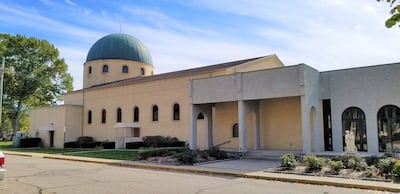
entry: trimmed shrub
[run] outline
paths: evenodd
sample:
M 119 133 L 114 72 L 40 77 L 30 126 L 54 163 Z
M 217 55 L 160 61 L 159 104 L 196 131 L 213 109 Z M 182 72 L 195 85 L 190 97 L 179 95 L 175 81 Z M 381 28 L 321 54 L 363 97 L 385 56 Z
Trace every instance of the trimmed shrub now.
M 289 170 L 292 169 L 296 168 L 298 164 L 298 162 L 295 157 L 293 153 L 290 153 L 286 154 L 280 157 L 281 161 L 281 167 L 285 167 L 284 168 Z
M 304 160 L 306 163 L 307 171 L 320 171 L 322 168 L 324 163 L 324 159 L 311 154 L 312 155 L 308 155 L 304 156 Z
M 382 174 L 386 175 L 391 173 L 397 160 L 395 158 L 387 157 L 389 158 L 380 159 L 378 163 L 378 167 Z
M 80 136 L 82 137 L 78 137 L 77 141 L 78 145 L 80 145 L 84 143 L 90 142 L 94 142 L 94 138 L 93 137 L 85 136 Z
M 101 145 L 104 149 L 115 149 L 115 142 L 102 142 Z
M 179 139 L 175 137 L 166 136 L 168 137 L 158 136 L 146 136 L 142 138 L 144 146 L 145 147 L 183 147 L 185 146 L 185 142 L 177 140 Z
M 186 151 L 176 154 L 175 156 L 178 160 L 180 162 L 184 164 L 188 164 L 193 165 L 196 161 L 197 156 L 197 152 L 196 151 L 188 150 L 184 150 Z
M 126 146 L 126 149 L 138 149 L 144 146 L 144 143 L 142 142 L 127 142 L 125 146 Z
M 330 167 L 331 172 L 335 174 L 339 174 L 340 170 L 344 167 L 343 162 L 339 160 L 330 160 L 329 159 L 328 164 Z
M 212 157 L 213 157 L 218 160 L 220 160 L 227 159 L 228 157 L 227 153 L 225 151 L 221 150 L 217 147 L 215 147 L 211 148 L 211 149 L 207 151 L 209 156 Z
M 164 138 L 161 136 L 144 136 L 142 139 L 145 147 L 158 147 L 158 145 L 162 142 Z
M 79 144 L 78 146 L 77 142 L 73 141 L 75 142 L 65 142 L 64 144 L 64 148 L 79 148 Z
M 22 138 L 24 139 L 20 139 L 20 147 L 22 148 L 35 147 L 39 147 L 40 141 L 41 143 L 41 138 Z
M 144 159 L 148 159 L 146 158 L 160 156 L 162 157 L 167 156 L 171 156 L 177 153 L 178 152 L 182 152 L 187 149 L 185 148 L 159 148 L 161 149 L 156 149 L 140 151 L 138 154 L 139 158 Z
M 81 143 L 80 146 L 82 148 L 96 148 L 96 142 L 84 142 L 86 143 Z
M 356 157 L 352 157 L 347 160 L 347 167 L 357 171 L 361 171 L 365 170 L 368 166 L 367 163 L 366 163 L 364 158 L 357 156 Z

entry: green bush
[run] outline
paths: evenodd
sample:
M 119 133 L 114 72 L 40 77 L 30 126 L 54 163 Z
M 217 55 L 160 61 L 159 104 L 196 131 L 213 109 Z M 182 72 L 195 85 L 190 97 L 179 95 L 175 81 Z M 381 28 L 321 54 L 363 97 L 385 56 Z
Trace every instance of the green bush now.
M 209 156 L 213 157 L 218 160 L 220 160 L 227 159 L 228 157 L 227 153 L 225 151 L 221 150 L 217 147 L 214 147 L 209 150 L 207 150 Z
M 138 154 L 138 157 L 141 159 L 146 159 L 150 157 L 162 157 L 175 155 L 177 153 L 183 152 L 187 149 L 185 148 L 160 148 L 156 149 L 140 151 Z
M 378 156 L 374 155 L 370 156 L 365 157 L 365 160 L 368 166 L 372 166 L 373 164 L 373 166 L 377 166 L 377 165 L 379 161 L 379 159 L 382 159 Z
M 287 153 L 289 154 L 284 154 L 284 155 L 280 157 L 281 161 L 281 167 L 285 168 L 286 169 L 290 169 L 288 170 L 296 168 L 298 164 L 298 162 L 295 157 L 293 153 Z
M 198 154 L 197 151 L 193 151 L 188 149 L 180 153 L 175 154 L 175 156 L 178 160 L 180 162 L 184 164 L 188 164 L 192 165 L 196 162 L 197 154 Z
M 400 177 L 400 160 L 397 160 L 395 164 L 394 165 L 392 172 L 395 176 Z
M 339 174 L 340 170 L 344 167 L 343 162 L 339 160 L 330 160 L 329 159 L 328 164 L 330 167 L 332 173 Z
M 380 159 L 378 163 L 378 167 L 381 173 L 385 175 L 390 174 L 392 171 L 396 162 L 396 159 L 395 158 L 387 157 L 389 158 Z
M 359 156 L 356 156 L 348 158 L 347 162 L 347 166 L 346 167 L 357 171 L 361 171 L 365 170 L 368 166 L 364 158 L 363 158 Z
M 177 140 L 179 139 L 175 137 L 165 136 L 167 137 L 159 136 L 144 136 L 142 139 L 145 147 L 183 147 L 185 146 L 185 142 L 181 141 Z
M 304 156 L 304 160 L 306 163 L 307 171 L 320 171 L 322 168 L 324 163 L 324 159 L 311 154 L 312 155 L 308 155 Z
M 371 177 L 377 174 L 377 169 L 374 165 L 370 165 L 372 166 L 368 166 L 366 169 L 365 174 L 366 177 Z

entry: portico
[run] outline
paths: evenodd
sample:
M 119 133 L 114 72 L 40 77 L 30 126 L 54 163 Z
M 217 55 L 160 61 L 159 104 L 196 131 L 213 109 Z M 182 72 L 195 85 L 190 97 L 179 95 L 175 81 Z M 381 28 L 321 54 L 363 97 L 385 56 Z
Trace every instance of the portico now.
M 202 142 L 197 142 L 199 129 L 197 129 L 197 117 L 201 112 L 206 120 L 206 136 L 205 140 L 206 148 L 217 145 L 223 148 L 228 148 L 243 152 L 250 150 L 277 150 L 300 151 L 304 153 L 316 152 L 321 150 L 320 131 L 319 117 L 320 103 L 318 96 L 308 96 L 308 94 L 314 95 L 320 93 L 316 83 L 318 81 L 318 73 L 314 74 L 313 69 L 303 65 L 252 72 L 238 73 L 224 76 L 190 80 L 190 97 L 191 101 L 190 108 L 190 133 L 190 149 L 197 149 Z M 235 132 L 237 126 L 237 138 Z M 306 74 L 307 79 L 303 80 Z

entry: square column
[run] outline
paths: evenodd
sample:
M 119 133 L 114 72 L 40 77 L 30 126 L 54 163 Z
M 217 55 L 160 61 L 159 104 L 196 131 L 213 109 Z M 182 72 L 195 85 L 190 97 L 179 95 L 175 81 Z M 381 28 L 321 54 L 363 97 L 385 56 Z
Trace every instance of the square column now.
M 243 152 L 247 152 L 247 121 L 246 117 L 247 109 L 246 104 L 243 100 L 239 100 L 241 101 L 238 101 L 238 116 L 239 120 L 238 124 L 239 130 L 239 151 Z
M 213 123 L 213 111 L 214 107 L 212 106 L 211 106 L 206 113 L 206 120 L 207 122 L 205 134 L 206 138 L 205 139 L 205 145 L 207 149 L 208 149 L 212 148 L 213 144 L 213 135 L 212 131 L 213 131 L 212 127 Z
M 253 105 L 252 110 L 252 114 L 253 132 L 253 142 L 254 140 L 253 149 L 255 150 L 259 150 L 260 148 L 260 129 L 259 125 L 260 121 L 259 110 L 259 102 L 255 102 Z
M 311 144 L 310 121 L 310 116 L 309 107 L 307 103 L 307 100 L 305 96 L 301 96 L 301 109 L 302 127 L 302 132 L 303 150 L 302 149 L 304 155 L 305 154 L 311 153 Z
M 189 129 L 190 129 L 190 133 L 189 148 L 192 150 L 194 150 L 198 148 L 197 141 L 197 119 L 198 111 L 196 106 L 192 104 L 189 105 L 190 124 Z

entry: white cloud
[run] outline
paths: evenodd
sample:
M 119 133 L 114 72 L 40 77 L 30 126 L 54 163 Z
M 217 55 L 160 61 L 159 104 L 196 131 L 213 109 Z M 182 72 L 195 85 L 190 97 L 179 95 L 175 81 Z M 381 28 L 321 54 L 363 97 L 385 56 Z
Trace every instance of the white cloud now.
M 226 18 L 216 18 L 217 20 L 228 19 L 233 15 L 243 18 L 243 22 L 232 21 L 226 26 L 213 25 L 211 21 L 208 26 L 198 25 L 183 18 L 179 19 L 169 15 L 161 9 L 141 6 L 121 5 L 117 14 L 110 10 L 96 10 L 80 5 L 79 9 L 70 8 L 65 12 L 76 17 L 74 22 L 65 22 L 40 14 L 41 10 L 37 10 L 20 7 L 0 5 L 0 21 L 9 25 L 23 27 L 56 34 L 61 41 L 65 36 L 68 41 L 56 43 L 61 55 L 65 59 L 74 78 L 74 89 L 82 88 L 82 66 L 90 46 L 98 39 L 106 34 L 119 32 L 119 24 L 116 20 L 116 16 L 124 18 L 122 32 L 135 36 L 141 40 L 150 50 L 157 73 L 161 73 L 246 58 L 254 57 L 276 53 L 286 65 L 306 63 L 320 70 L 327 70 L 394 62 L 400 62 L 398 38 L 400 34 L 400 29 L 385 29 L 384 21 L 388 14 L 389 5 L 361 0 L 346 1 L 340 0 L 329 1 L 325 0 L 289 1 L 263 1 L 203 0 L 194 2 L 178 2 L 182 5 L 197 9 L 205 14 L 210 13 L 227 14 Z M 44 3 L 51 5 L 52 1 L 40 0 Z M 135 16 L 135 20 L 128 19 Z M 50 6 L 59 6 L 54 3 Z

